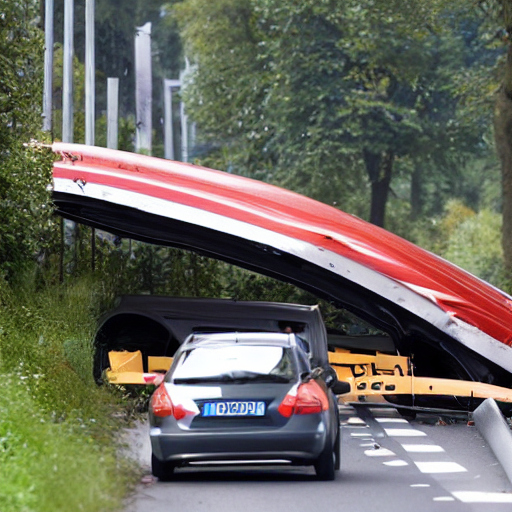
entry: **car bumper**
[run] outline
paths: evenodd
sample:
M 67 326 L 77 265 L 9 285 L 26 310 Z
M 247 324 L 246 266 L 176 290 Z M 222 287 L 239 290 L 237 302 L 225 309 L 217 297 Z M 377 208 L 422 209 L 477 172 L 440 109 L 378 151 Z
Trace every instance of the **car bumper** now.
M 158 427 L 151 428 L 150 437 L 153 453 L 159 460 L 183 464 L 190 462 L 213 461 L 248 461 L 280 460 L 303 464 L 313 463 L 330 441 L 330 437 L 323 422 L 313 422 L 305 428 L 302 423 L 299 429 L 295 427 L 291 421 L 285 428 L 262 431 L 185 431 L 167 432 Z

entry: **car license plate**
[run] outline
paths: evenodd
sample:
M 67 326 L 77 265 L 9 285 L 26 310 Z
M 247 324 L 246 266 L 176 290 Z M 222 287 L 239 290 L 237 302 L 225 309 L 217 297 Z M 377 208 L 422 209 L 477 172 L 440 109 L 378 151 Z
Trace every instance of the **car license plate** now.
M 231 401 L 229 402 L 208 402 L 203 405 L 203 416 L 213 417 L 254 416 L 265 416 L 265 402 L 261 401 Z

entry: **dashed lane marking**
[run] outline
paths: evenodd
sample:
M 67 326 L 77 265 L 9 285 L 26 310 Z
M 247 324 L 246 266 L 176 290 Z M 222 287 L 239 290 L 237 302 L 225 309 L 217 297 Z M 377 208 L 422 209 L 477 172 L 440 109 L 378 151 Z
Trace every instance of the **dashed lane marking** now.
M 429 474 L 454 473 L 467 472 L 467 469 L 455 462 L 437 461 L 439 462 L 420 462 L 414 461 L 415 464 L 422 473 Z
M 402 429 L 389 428 L 385 428 L 384 430 L 386 434 L 390 437 L 422 437 L 426 436 L 426 433 L 412 428 Z
M 370 450 L 366 450 L 365 449 L 364 454 L 370 457 L 381 457 L 392 456 L 396 456 L 396 454 L 390 450 L 385 448 L 379 448 L 377 449 Z
M 440 453 L 446 451 L 442 447 L 438 445 L 420 444 L 402 444 L 402 448 L 409 453 Z
M 400 418 L 396 418 L 378 417 L 380 418 L 376 418 L 376 421 L 380 423 L 404 423 L 408 424 L 409 423 L 406 419 Z
M 398 459 L 391 461 L 383 462 L 384 465 L 389 466 L 396 467 L 407 466 L 409 465 L 406 461 L 399 459 Z
M 481 492 L 475 491 L 453 491 L 452 494 L 459 500 L 465 503 L 512 503 L 512 493 Z

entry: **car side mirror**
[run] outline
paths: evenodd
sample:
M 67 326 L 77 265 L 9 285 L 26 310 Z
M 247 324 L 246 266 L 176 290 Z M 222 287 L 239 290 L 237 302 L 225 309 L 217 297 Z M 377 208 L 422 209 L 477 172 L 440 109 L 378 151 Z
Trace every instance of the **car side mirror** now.
M 320 367 L 317 367 L 313 369 L 310 374 L 310 378 L 315 379 L 319 378 L 324 373 L 324 369 Z
M 351 391 L 351 386 L 349 382 L 336 380 L 331 387 L 332 390 L 335 395 L 338 395 L 345 394 Z

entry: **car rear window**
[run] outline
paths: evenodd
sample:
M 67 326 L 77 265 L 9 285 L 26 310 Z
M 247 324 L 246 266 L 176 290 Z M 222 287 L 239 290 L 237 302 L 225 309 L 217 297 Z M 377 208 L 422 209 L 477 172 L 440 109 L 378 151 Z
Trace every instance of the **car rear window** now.
M 238 344 L 231 346 L 223 346 L 199 347 L 183 352 L 171 377 L 175 383 L 190 381 L 194 379 L 211 379 L 219 377 L 248 378 L 253 376 L 257 377 L 263 375 L 281 377 L 287 381 L 295 378 L 296 374 L 295 364 L 291 350 L 287 348 L 276 346 L 255 346 Z

